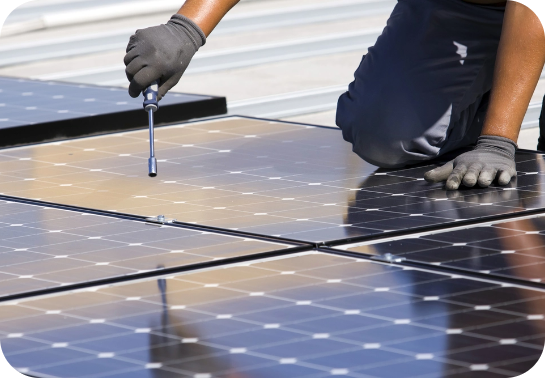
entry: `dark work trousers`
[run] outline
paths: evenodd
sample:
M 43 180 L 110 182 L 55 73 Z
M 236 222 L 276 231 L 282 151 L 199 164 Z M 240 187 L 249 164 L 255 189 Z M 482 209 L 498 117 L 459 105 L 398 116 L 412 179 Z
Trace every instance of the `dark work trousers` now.
M 355 79 L 349 86 L 349 90 L 339 98 L 335 123 L 342 129 L 344 139 L 353 144 L 353 151 L 369 163 L 385 168 L 396 168 L 429 160 L 476 142 L 482 128 L 492 82 L 497 51 L 500 39 L 505 8 L 471 4 L 458 0 L 399 0 L 382 34 L 364 58 L 355 73 Z

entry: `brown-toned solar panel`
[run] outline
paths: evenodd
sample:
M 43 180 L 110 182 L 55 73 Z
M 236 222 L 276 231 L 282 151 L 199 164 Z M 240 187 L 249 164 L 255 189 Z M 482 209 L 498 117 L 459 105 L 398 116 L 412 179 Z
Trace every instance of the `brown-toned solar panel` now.
M 532 208 L 541 207 L 545 199 L 539 167 L 544 164 L 542 154 L 518 153 L 519 178 L 507 187 L 478 188 L 446 193 L 441 184 L 427 184 L 422 177 L 431 166 L 385 171 L 368 164 L 353 153 L 338 129 L 237 117 L 219 119 L 177 125 L 156 129 L 156 151 L 159 162 L 159 176 L 153 179 L 147 177 L 148 131 L 138 131 L 0 151 L 0 193 L 8 195 L 83 207 L 148 216 L 164 215 L 180 221 L 265 235 L 312 242 L 341 240 L 361 236 L 378 235 L 388 231 L 409 230 L 419 227 L 452 224 L 459 220 L 477 220 L 486 216 L 514 214 Z

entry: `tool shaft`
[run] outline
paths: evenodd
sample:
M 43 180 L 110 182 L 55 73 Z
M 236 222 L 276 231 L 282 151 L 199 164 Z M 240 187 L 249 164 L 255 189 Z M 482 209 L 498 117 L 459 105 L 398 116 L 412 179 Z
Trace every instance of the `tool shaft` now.
M 157 161 L 155 157 L 154 140 L 154 120 L 153 111 L 151 108 L 148 112 L 149 116 L 149 127 L 150 149 L 150 157 L 148 160 L 148 166 L 149 170 L 148 175 L 151 177 L 157 177 Z
M 150 148 L 150 157 L 155 157 L 154 140 L 154 115 L 152 110 L 151 109 L 148 111 L 149 121 L 149 128 Z
M 144 101 L 143 105 L 145 110 L 148 112 L 149 122 L 149 129 L 150 151 L 150 158 L 148 159 L 149 175 L 151 177 L 157 177 L 157 161 L 155 157 L 154 138 L 154 112 L 158 110 L 158 82 L 154 82 L 143 92 L 144 96 Z

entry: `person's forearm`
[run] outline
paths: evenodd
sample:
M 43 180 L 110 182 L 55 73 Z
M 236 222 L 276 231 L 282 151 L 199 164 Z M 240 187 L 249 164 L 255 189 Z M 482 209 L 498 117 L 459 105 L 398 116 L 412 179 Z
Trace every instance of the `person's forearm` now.
M 482 134 L 508 138 L 516 142 L 528 106 L 541 74 L 545 61 L 545 34 L 539 18 L 527 7 L 517 2 L 508 2 L 498 51 L 490 102 Z
M 240 1 L 238 0 L 187 0 L 178 12 L 178 13 L 187 17 L 197 24 L 205 34 L 208 37 L 213 30 L 230 9 Z

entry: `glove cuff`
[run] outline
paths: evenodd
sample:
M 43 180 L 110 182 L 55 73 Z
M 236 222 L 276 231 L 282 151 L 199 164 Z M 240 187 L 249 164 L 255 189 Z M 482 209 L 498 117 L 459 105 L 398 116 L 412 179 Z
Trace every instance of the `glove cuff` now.
M 206 43 L 206 37 L 204 33 L 197 24 L 187 17 L 183 15 L 179 14 L 174 14 L 167 23 L 175 25 L 184 29 L 190 37 L 197 51 L 201 47 Z
M 515 153 L 517 148 L 517 144 L 510 139 L 504 137 L 487 135 L 483 135 L 478 138 L 477 143 L 475 150 L 490 150 L 499 153 L 508 157 L 511 159 L 515 159 Z

